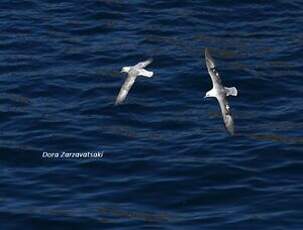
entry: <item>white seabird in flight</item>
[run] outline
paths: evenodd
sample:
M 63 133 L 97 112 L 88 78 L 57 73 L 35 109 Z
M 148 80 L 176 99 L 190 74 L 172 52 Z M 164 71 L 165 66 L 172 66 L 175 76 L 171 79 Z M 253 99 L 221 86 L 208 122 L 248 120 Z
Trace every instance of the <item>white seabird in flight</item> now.
M 153 72 L 143 69 L 153 61 L 153 59 L 148 59 L 148 60 L 141 62 L 140 62 L 134 66 L 130 66 L 124 67 L 122 68 L 121 72 L 128 73 L 128 76 L 121 88 L 116 100 L 115 105 L 121 104 L 125 99 L 128 93 L 135 81 L 138 75 L 139 76 L 144 76 L 150 78 L 153 76 Z
M 207 92 L 204 98 L 211 97 L 215 97 L 218 101 L 222 114 L 226 130 L 228 131 L 230 135 L 234 135 L 234 123 L 230 108 L 230 107 L 227 100 L 227 96 L 237 96 L 238 92 L 236 88 L 234 87 L 229 88 L 223 86 L 220 78 L 219 74 L 215 68 L 215 63 L 209 52 L 209 51 L 206 47 L 205 51 L 206 67 L 207 65 L 208 72 L 211 77 L 213 88 Z

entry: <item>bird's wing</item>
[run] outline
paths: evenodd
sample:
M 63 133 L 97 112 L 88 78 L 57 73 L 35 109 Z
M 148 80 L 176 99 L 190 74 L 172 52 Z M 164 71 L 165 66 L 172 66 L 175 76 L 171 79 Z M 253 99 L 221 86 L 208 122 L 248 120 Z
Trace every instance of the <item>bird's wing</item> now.
M 207 65 L 208 72 L 211 77 L 212 82 L 214 87 L 218 86 L 222 86 L 221 78 L 220 78 L 219 74 L 215 68 L 215 63 L 209 52 L 208 48 L 205 49 L 205 53 L 206 67 Z
M 150 78 L 152 77 L 154 73 L 152 71 L 148 71 L 144 69 L 139 69 L 138 71 L 140 76 L 144 76 Z
M 228 105 L 227 97 L 224 95 L 217 97 L 218 103 L 219 103 L 223 118 L 224 123 L 226 128 L 230 135 L 234 135 L 234 123 L 230 108 L 229 103 Z
M 115 104 L 117 105 L 122 103 L 125 99 L 127 95 L 135 81 L 136 77 L 135 75 L 129 74 L 127 78 L 121 88 L 117 97 Z
M 153 59 L 151 58 L 148 59 L 148 60 L 141 62 L 140 62 L 133 67 L 136 68 L 140 68 L 138 69 L 144 68 L 151 63 L 152 63 Z

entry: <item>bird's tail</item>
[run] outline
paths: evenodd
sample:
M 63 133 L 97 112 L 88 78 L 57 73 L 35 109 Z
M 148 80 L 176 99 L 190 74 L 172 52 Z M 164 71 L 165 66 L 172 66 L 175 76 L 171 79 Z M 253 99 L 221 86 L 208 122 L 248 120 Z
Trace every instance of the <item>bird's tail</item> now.
M 144 69 L 140 69 L 139 71 L 139 75 L 147 77 L 150 77 L 148 78 L 152 77 L 154 73 L 152 71 L 148 71 Z
M 232 87 L 228 88 L 229 87 L 224 87 L 224 89 L 227 97 L 228 96 L 237 96 L 238 95 L 238 91 L 237 91 L 236 87 Z

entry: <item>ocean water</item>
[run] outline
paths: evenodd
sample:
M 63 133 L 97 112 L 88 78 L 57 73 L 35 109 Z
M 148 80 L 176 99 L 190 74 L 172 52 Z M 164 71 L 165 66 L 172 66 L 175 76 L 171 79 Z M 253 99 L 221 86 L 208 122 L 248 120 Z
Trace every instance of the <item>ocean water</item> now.
M 303 223 L 303 74 L 302 42 L 303 6 L 300 0 L 250 1 L 192 0 L 188 1 L 102 0 L 83 1 L 49 0 L 1 0 L 0 8 L 0 229 L 235 229 L 302 229 Z M 219 107 L 215 99 L 202 99 L 212 85 L 205 65 L 204 50 L 209 47 L 221 74 L 224 85 L 238 87 L 239 97 L 228 97 L 235 120 L 235 136 L 231 137 L 225 131 Z M 119 72 L 123 66 L 132 65 L 153 56 L 154 62 L 146 68 L 155 72 L 153 79 L 139 77 L 122 106 L 113 106 L 125 76 Z M 76 157 L 76 153 L 99 152 L 99 157 Z M 64 152 L 74 154 L 67 157 L 55 156 Z

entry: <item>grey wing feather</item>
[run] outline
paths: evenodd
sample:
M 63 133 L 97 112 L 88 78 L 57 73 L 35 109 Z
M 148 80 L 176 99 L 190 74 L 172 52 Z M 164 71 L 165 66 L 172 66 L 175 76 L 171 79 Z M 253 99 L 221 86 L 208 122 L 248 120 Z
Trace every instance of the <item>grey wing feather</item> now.
M 120 104 L 124 101 L 135 81 L 136 77 L 137 76 L 129 75 L 128 76 L 121 88 L 118 95 L 115 103 L 116 105 Z
M 141 62 L 140 62 L 134 66 L 137 68 L 145 68 L 145 67 L 153 62 L 153 59 L 151 58 L 145 61 Z
M 215 63 L 209 52 L 209 51 L 206 47 L 205 52 L 205 56 L 206 64 L 208 71 L 209 75 L 211 76 L 212 82 L 214 87 L 218 86 L 222 86 L 222 83 L 219 74 L 215 68 Z
M 222 96 L 218 98 L 217 99 L 219 103 L 223 118 L 224 124 L 226 129 L 229 133 L 230 135 L 234 135 L 234 123 L 232 115 L 230 109 L 230 107 L 227 100 L 226 96 Z
M 215 68 L 215 64 L 214 60 L 211 56 L 208 48 L 205 48 L 205 54 L 206 62 L 209 64 L 210 68 Z

